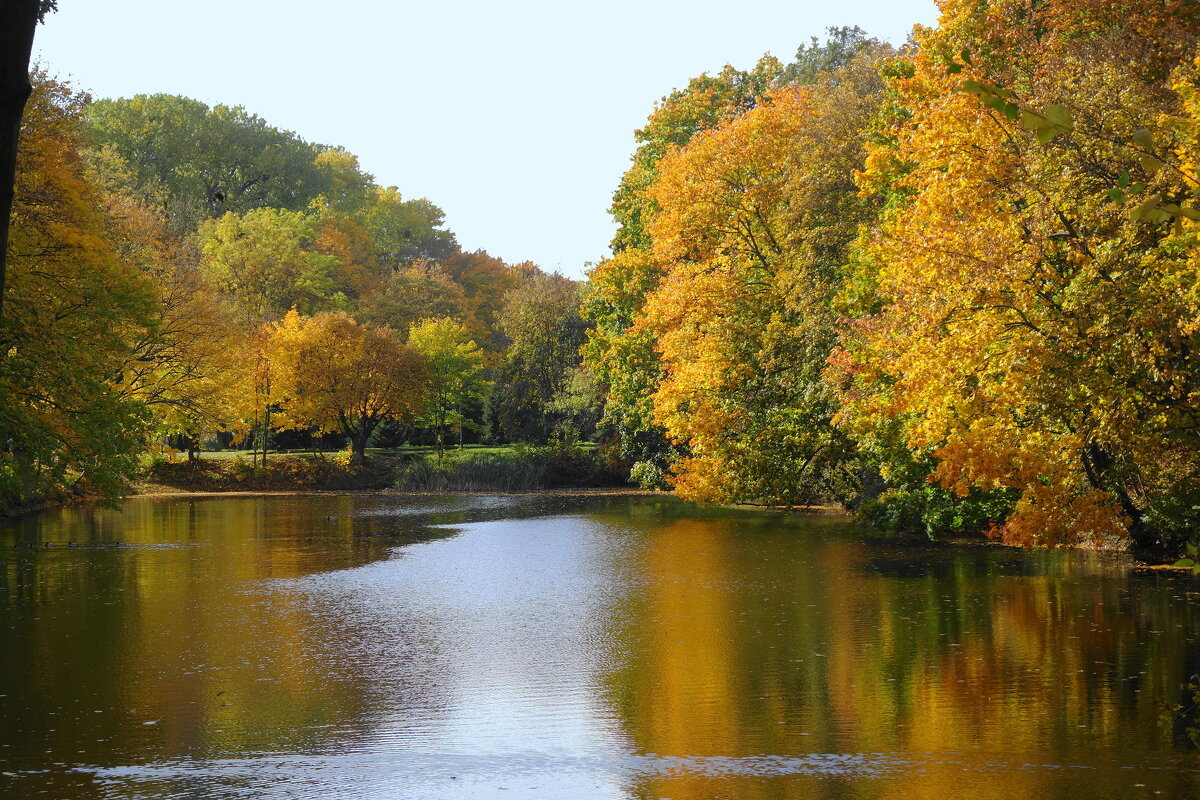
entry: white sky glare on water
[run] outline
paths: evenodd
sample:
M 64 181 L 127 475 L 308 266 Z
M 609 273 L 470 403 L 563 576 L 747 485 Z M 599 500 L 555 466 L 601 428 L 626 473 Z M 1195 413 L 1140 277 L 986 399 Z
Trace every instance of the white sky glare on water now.
M 308 140 L 347 148 L 382 185 L 396 185 L 405 197 L 426 197 L 443 209 L 464 250 L 484 249 L 510 262 L 527 260 L 576 278 L 606 254 L 614 226 L 606 210 L 635 145 L 632 132 L 643 124 L 655 101 L 702 72 L 716 73 L 726 62 L 746 70 L 766 51 L 788 62 L 798 47 L 830 26 L 860 26 L 872 35 L 899 45 L 915 24 L 934 25 L 937 15 L 932 0 L 845 0 L 841 2 L 664 2 L 621 0 L 589 5 L 527 0 L 500 3 L 465 0 L 423 4 L 374 0 L 342 4 L 304 0 L 212 0 L 203 3 L 154 0 L 62 0 L 35 38 L 35 56 L 49 72 L 101 98 L 161 93 L 186 95 L 210 104 L 238 105 Z

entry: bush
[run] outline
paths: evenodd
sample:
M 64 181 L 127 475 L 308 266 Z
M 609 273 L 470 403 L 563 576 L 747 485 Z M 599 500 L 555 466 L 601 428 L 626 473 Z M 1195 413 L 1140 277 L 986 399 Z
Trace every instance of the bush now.
M 391 482 L 392 471 L 386 464 L 372 463 L 362 467 L 349 467 L 347 455 L 338 454 L 332 458 L 304 456 L 275 456 L 267 459 L 267 465 L 255 464 L 241 457 L 225 461 L 201 459 L 194 462 L 174 463 L 156 460 L 151 462 L 142 475 L 146 481 L 184 489 L 206 491 L 267 490 L 285 491 L 294 490 L 375 489 L 386 488 Z
M 557 443 L 540 447 L 518 445 L 510 449 L 447 451 L 440 458 L 434 454 L 416 458 L 401 470 L 394 484 L 395 488 L 407 491 L 524 491 L 552 488 L 623 485 L 621 477 L 607 468 L 597 452 L 568 443 Z
M 662 490 L 669 488 L 666 476 L 661 468 L 652 461 L 638 461 L 633 464 L 630 470 L 630 481 L 645 489 Z
M 1003 522 L 1019 495 L 1016 490 L 1006 489 L 983 491 L 973 489 L 967 497 L 960 497 L 937 485 L 926 483 L 916 487 L 890 488 L 874 499 L 866 500 L 857 509 L 863 518 L 875 527 L 888 531 L 912 534 L 923 534 L 932 539 L 948 536 L 964 536 L 982 534 L 993 526 Z

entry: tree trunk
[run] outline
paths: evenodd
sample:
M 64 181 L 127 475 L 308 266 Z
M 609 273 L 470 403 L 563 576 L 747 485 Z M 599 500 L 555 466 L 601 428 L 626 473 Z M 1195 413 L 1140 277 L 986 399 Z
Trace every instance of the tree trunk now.
M 42 5 L 41 0 L 0 0 L 0 102 L 0 315 L 2 317 L 10 220 L 12 208 L 18 143 L 22 118 L 26 102 L 31 93 L 28 70 L 34 34 Z
M 1113 467 L 1113 459 L 1104 449 L 1090 442 L 1083 450 L 1083 463 L 1089 482 L 1093 487 L 1107 492 L 1115 498 L 1130 521 L 1129 534 L 1136 548 L 1140 550 L 1151 549 L 1159 544 L 1153 531 L 1149 530 L 1145 522 L 1145 515 L 1137 506 L 1118 478 L 1109 479 L 1108 475 Z
M 350 464 L 357 467 L 364 465 L 366 460 L 365 451 L 370 432 L 361 432 L 351 435 L 351 457 Z

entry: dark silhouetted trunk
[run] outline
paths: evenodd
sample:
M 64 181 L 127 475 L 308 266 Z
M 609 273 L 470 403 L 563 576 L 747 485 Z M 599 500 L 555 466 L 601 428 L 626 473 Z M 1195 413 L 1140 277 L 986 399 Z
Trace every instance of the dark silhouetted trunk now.
M 28 69 L 34 35 L 43 4 L 40 0 L 0 0 L 0 315 L 2 317 L 10 220 L 13 201 L 17 151 L 21 122 L 26 102 L 31 93 Z

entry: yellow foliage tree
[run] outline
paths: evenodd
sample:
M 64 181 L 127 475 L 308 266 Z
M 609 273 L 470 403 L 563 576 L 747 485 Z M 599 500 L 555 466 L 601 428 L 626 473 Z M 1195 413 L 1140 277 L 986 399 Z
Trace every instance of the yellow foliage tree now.
M 408 419 L 420 413 L 427 388 L 424 360 L 391 329 L 362 326 L 345 313 L 327 313 L 305 318 L 293 309 L 279 322 L 266 327 L 264 355 L 269 366 L 268 400 L 282 410 L 273 418 L 276 428 L 302 430 L 315 427 L 324 432 L 339 432 L 350 438 L 353 464 L 364 464 L 366 447 L 372 433 L 385 419 Z
M 650 226 L 651 255 L 662 274 L 658 288 L 649 295 L 640 324 L 655 333 L 666 374 L 653 397 L 655 419 L 688 454 L 674 466 L 676 489 L 685 496 L 702 501 L 749 500 L 800 505 L 844 494 L 854 485 L 850 441 L 830 423 L 835 406 L 821 376 L 835 337 L 836 316 L 830 304 L 838 288 L 845 249 L 871 212 L 854 187 L 853 172 L 862 166 L 863 140 L 883 94 L 876 49 L 822 79 L 815 88 L 787 87 L 767 93 L 757 107 L 700 134 L 660 162 L 658 178 L 647 193 L 659 211 Z
M 1200 406 L 1195 309 L 1195 225 L 1137 217 L 1111 199 L 1120 186 L 1186 204 L 1194 187 L 1184 171 L 1164 168 L 1133 141 L 1178 142 L 1186 92 L 1171 91 L 1171 74 L 1190 65 L 1200 30 L 1200 9 L 1191 4 L 1145 0 L 1053 0 L 1033 6 L 1017 0 L 980 3 L 947 0 L 938 29 L 919 31 L 911 71 L 892 80 L 897 102 L 893 125 L 873 148 L 863 186 L 886 194 L 891 207 L 861 242 L 867 258 L 854 284 L 862 314 L 840 353 L 845 422 L 863 442 L 886 451 L 878 432 L 892 429 L 913 454 L 934 459 L 931 479 L 961 497 L 978 490 L 1007 489 L 1020 493 L 1011 514 L 994 530 L 1009 542 L 1024 544 L 1105 542 L 1132 532 L 1143 546 L 1162 539 L 1169 505 L 1194 492 L 1200 473 Z M 1005 87 L 1000 93 L 972 91 L 980 86 Z
M 116 495 L 132 471 L 147 419 L 142 407 L 123 394 L 115 384 L 131 352 L 133 340 L 148 328 L 153 308 L 152 289 L 133 266 L 122 259 L 107 235 L 110 224 L 103 211 L 100 192 L 86 179 L 80 151 L 80 128 L 85 97 L 38 73 L 21 135 L 9 249 L 5 312 L 0 329 L 0 509 L 68 488 Z

